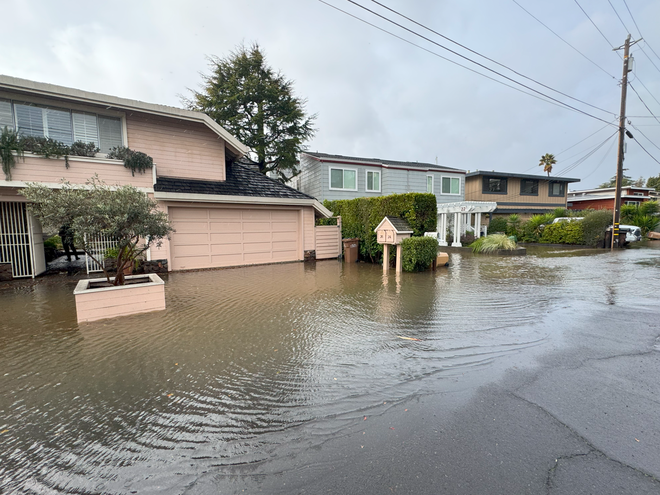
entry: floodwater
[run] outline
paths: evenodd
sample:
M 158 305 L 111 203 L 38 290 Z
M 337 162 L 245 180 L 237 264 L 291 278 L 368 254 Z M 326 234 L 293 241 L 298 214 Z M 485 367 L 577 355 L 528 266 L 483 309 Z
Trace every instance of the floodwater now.
M 562 249 L 530 249 L 527 257 L 507 258 L 451 253 L 451 266 L 434 272 L 383 276 L 380 266 L 323 261 L 166 275 L 166 311 L 78 325 L 72 292 L 77 282 L 63 275 L 0 287 L 0 493 L 85 493 L 182 492 L 205 473 L 223 472 L 316 447 L 373 412 L 416 396 L 470 389 L 495 378 L 510 366 L 531 366 L 536 355 L 561 342 L 562 319 L 579 316 L 581 303 L 621 306 L 623 317 L 636 309 L 656 305 L 660 286 L 660 248 L 652 246 L 615 252 Z

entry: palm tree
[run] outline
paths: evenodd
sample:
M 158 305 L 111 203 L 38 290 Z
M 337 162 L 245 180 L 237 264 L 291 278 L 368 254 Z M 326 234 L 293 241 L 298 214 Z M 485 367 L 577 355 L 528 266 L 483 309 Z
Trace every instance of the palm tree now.
M 556 164 L 556 160 L 553 154 L 546 153 L 546 154 L 541 157 L 539 165 L 544 167 L 544 171 L 547 172 L 548 176 L 549 177 L 552 170 L 554 164 Z

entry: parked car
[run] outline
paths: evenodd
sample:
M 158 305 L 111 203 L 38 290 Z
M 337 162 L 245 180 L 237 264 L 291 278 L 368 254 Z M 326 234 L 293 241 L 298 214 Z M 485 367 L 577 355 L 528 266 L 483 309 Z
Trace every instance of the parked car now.
M 554 219 L 552 223 L 555 223 L 570 222 L 583 220 L 583 217 L 558 217 Z
M 640 227 L 635 226 L 631 225 L 620 225 L 619 228 L 620 232 L 626 232 L 626 242 L 632 242 L 641 241 L 642 237 L 641 235 L 641 231 Z

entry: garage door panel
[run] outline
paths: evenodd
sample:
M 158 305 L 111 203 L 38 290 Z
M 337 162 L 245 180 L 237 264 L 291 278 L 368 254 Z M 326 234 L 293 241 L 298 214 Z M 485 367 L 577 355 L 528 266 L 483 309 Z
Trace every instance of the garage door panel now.
M 216 244 L 242 243 L 243 239 L 243 234 L 239 232 L 237 233 L 210 233 L 210 242 L 212 245 L 218 243 Z
M 242 210 L 238 209 L 225 209 L 216 208 L 208 210 L 208 217 L 213 220 L 219 219 L 234 220 L 241 220 L 242 216 Z
M 186 233 L 182 235 L 182 231 L 178 230 L 172 236 L 171 244 L 174 246 L 201 245 L 208 245 L 209 239 L 209 235 L 205 233 Z
M 211 221 L 209 227 L 211 232 L 216 232 L 220 233 L 229 232 L 242 232 L 242 222 L 239 221 L 235 222 L 229 222 Z
M 301 259 L 299 239 L 300 215 L 298 210 L 274 210 L 251 208 L 221 208 L 170 207 L 169 212 L 173 227 L 177 230 L 172 235 L 171 248 L 172 270 L 234 266 L 244 264 L 268 263 L 275 261 L 293 261 Z

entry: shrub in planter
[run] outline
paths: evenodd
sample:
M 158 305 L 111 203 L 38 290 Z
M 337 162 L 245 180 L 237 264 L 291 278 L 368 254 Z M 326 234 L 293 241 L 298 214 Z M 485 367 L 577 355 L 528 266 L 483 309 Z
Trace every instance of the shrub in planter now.
M 6 180 L 11 180 L 11 171 L 18 159 L 22 159 L 24 155 L 23 145 L 22 144 L 18 132 L 12 130 L 5 126 L 0 135 L 0 161 L 2 165 L 2 171 L 4 172 Z
M 402 241 L 402 270 L 409 272 L 414 272 L 423 271 L 429 268 L 437 256 L 438 248 L 438 240 L 432 237 L 410 237 Z
M 113 285 L 124 285 L 125 281 L 123 271 L 125 267 L 130 265 L 155 242 L 156 246 L 173 231 L 164 212 L 159 210 L 157 202 L 151 199 L 143 192 L 132 186 L 126 185 L 111 189 L 95 177 L 88 182 L 88 188 L 75 187 L 64 181 L 62 189 L 50 189 L 40 184 L 30 184 L 19 192 L 31 202 L 28 207 L 46 229 L 55 230 L 64 225 L 69 225 L 74 232 L 76 245 L 82 246 L 83 251 L 99 265 L 104 265 L 86 241 L 100 235 L 117 240 L 116 276 L 112 279 L 107 269 L 103 269 L 107 282 Z
M 540 239 L 542 243 L 559 244 L 583 244 L 584 235 L 582 221 L 574 221 L 572 222 L 562 222 L 550 224 L 545 226 L 543 233 Z
M 95 143 L 91 142 L 87 143 L 80 141 L 75 141 L 70 147 L 70 155 L 74 156 L 91 157 L 95 157 L 96 153 L 100 152 L 100 148 L 97 147 Z
M 121 146 L 112 148 L 106 158 L 123 160 L 124 166 L 132 171 L 132 175 L 134 176 L 136 171 L 143 174 L 147 169 L 151 169 L 153 166 L 153 158 L 142 152 L 132 150 L 127 147 Z

